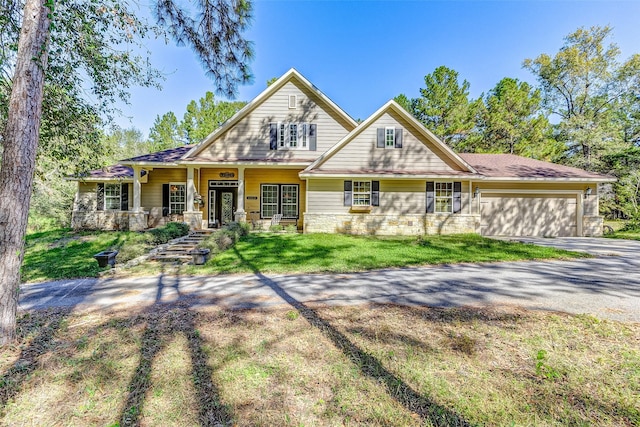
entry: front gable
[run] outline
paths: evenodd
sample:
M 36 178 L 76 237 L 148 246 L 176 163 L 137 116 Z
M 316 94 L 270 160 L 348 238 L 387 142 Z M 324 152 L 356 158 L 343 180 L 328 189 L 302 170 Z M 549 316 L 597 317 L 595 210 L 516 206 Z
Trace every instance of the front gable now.
M 267 161 L 278 162 L 312 162 L 356 127 L 356 122 L 296 71 L 292 69 L 269 87 L 220 128 L 191 150 L 182 160 L 189 162 Z M 297 130 L 296 139 L 290 141 L 290 130 Z M 278 144 L 274 147 L 274 136 L 278 138 Z
M 449 175 L 471 174 L 476 171 L 427 130 L 395 102 L 390 101 L 302 173 L 307 174 L 344 174 Z

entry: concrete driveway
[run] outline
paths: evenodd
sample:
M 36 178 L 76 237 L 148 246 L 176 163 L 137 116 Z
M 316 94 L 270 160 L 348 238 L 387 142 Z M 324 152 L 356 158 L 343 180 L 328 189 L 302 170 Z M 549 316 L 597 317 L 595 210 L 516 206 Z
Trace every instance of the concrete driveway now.
M 257 308 L 306 303 L 340 304 L 387 303 L 449 307 L 460 306 L 516 305 L 527 308 L 592 314 L 604 318 L 640 322 L 640 242 L 606 239 L 522 239 L 518 240 L 593 253 L 595 258 L 574 260 L 445 265 L 441 266 L 381 270 L 359 273 L 343 274 L 265 275 L 260 273 L 243 275 L 188 277 L 159 275 L 154 277 L 115 279 L 84 279 L 23 285 L 19 307 L 25 310 L 57 306 L 85 309 L 113 309 L 129 305 L 144 306 L 175 301 L 179 299 L 188 300 L 194 307 L 215 305 L 233 308 Z

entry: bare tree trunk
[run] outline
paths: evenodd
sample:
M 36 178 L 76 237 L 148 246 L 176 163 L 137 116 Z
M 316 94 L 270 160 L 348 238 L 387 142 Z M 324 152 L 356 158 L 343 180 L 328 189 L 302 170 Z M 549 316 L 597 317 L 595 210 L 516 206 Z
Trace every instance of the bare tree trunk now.
M 9 105 L 8 117 L 3 140 L 4 148 L 0 170 L 0 347 L 15 339 L 15 328 L 17 303 L 20 281 L 20 267 L 23 260 L 24 243 L 40 127 L 45 69 L 47 65 L 47 44 L 49 36 L 50 14 L 55 0 L 26 0 L 22 26 L 19 40 L 15 71 Z

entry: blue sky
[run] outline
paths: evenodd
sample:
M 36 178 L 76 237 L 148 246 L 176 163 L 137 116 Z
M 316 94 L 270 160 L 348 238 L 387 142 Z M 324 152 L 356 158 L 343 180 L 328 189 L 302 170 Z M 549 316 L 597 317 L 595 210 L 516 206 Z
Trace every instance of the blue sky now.
M 544 53 L 555 54 L 562 45 L 564 37 L 581 26 L 610 25 L 613 29 L 613 41 L 621 48 L 623 60 L 640 51 L 640 1 L 398 1 L 304 1 L 254 0 L 254 24 L 245 36 L 254 42 L 255 58 L 252 64 L 254 84 L 240 87 L 237 100 L 251 100 L 265 88 L 267 79 L 280 76 L 293 66 L 353 117 L 364 119 L 387 101 L 401 93 L 413 98 L 424 85 L 424 76 L 442 64 L 452 68 L 470 83 L 471 96 L 476 97 L 492 88 L 502 77 L 512 77 L 535 83 L 534 77 L 521 67 L 523 60 Z M 151 62 L 167 75 L 161 90 L 134 87 L 129 105 L 119 105 L 124 115 L 115 121 L 122 127 L 134 126 L 146 134 L 157 116 L 173 110 L 180 120 L 189 101 L 201 97 L 212 88 L 194 54 L 187 48 L 150 41 Z

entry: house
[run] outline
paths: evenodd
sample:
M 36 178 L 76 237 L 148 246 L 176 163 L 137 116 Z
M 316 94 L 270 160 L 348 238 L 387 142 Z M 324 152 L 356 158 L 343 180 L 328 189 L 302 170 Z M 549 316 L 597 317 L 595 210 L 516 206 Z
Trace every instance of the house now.
M 72 219 L 73 228 L 141 230 L 171 221 L 184 221 L 195 229 L 216 227 L 234 221 L 248 221 L 267 228 L 274 215 L 306 232 L 337 232 L 363 234 L 423 234 L 471 232 L 484 235 L 589 236 L 602 234 L 602 219 L 598 210 L 598 183 L 613 182 L 613 178 L 578 169 L 511 155 L 493 154 L 459 154 L 454 152 L 394 101 L 389 101 L 363 122 L 359 124 L 298 72 L 292 68 L 219 128 L 197 145 L 181 147 L 124 160 L 117 165 L 93 171 L 79 179 Z

